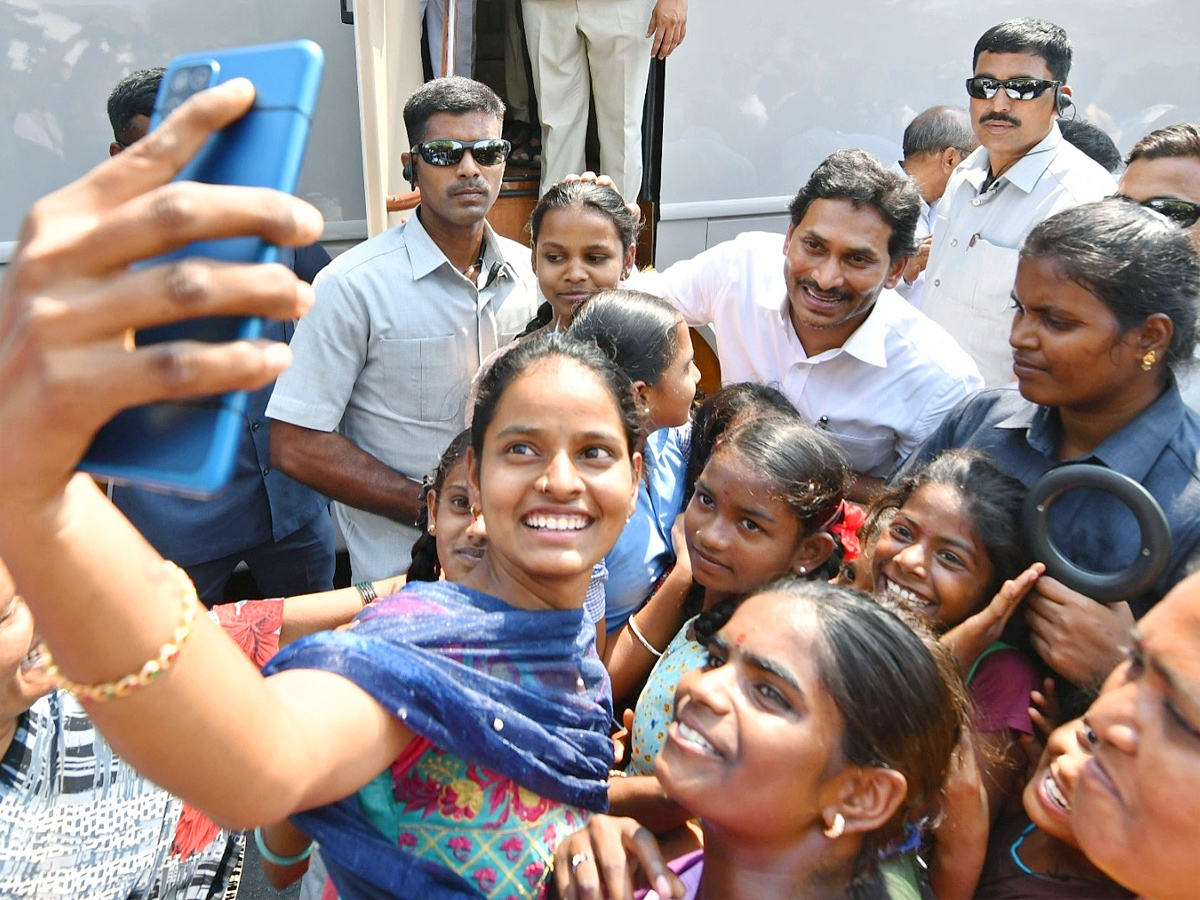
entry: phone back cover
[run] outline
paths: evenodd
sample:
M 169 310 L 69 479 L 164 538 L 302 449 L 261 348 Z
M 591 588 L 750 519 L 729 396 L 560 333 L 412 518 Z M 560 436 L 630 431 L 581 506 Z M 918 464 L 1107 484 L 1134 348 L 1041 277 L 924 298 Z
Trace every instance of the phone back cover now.
M 175 179 L 217 184 L 268 187 L 292 193 L 298 180 L 319 85 L 323 58 L 320 48 L 309 40 L 179 57 L 172 61 L 161 84 L 151 128 L 159 124 L 172 73 L 179 68 L 215 62 L 217 66 L 211 85 L 244 76 L 255 84 L 256 96 L 251 112 L 212 138 Z M 244 423 L 245 392 L 175 402 L 150 404 L 123 411 L 100 431 L 80 467 L 99 477 L 198 496 L 213 494 L 230 480 Z M 262 320 L 252 318 L 212 317 L 138 332 L 138 346 L 179 339 L 218 342 L 259 337 Z M 255 237 L 196 242 L 145 264 L 150 265 L 173 259 L 202 256 L 234 262 L 270 262 L 278 259 L 278 248 Z

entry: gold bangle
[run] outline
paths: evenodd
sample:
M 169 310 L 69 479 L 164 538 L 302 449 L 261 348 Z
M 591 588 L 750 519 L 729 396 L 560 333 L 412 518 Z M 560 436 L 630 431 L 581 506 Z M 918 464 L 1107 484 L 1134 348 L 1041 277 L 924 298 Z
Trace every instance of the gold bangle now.
M 190 579 L 184 571 L 172 563 L 164 563 L 177 583 L 182 597 L 182 611 L 179 623 L 174 629 L 170 640 L 161 646 L 156 657 L 149 660 L 137 671 L 114 681 L 89 685 L 72 681 L 65 676 L 54 660 L 45 642 L 40 643 L 38 649 L 43 667 L 56 686 L 66 690 L 85 701 L 100 702 L 122 698 L 151 683 L 173 665 L 191 634 L 200 605 L 196 591 Z

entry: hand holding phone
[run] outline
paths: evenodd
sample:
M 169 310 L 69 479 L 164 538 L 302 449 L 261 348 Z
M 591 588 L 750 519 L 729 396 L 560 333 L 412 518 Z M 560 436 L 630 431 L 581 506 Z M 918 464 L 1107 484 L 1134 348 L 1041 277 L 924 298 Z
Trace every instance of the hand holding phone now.
M 174 180 L 271 188 L 292 193 L 299 177 L 323 64 L 321 49 L 310 40 L 183 56 L 173 60 L 163 77 L 151 122 L 152 129 L 194 93 L 238 77 L 248 78 L 256 87 L 254 105 L 244 116 L 211 137 Z M 98 477 L 200 496 L 214 493 L 229 480 L 244 424 L 245 392 L 236 392 L 214 396 L 149 404 L 124 410 L 100 430 L 79 467 Z M 136 332 L 137 346 L 183 340 L 218 343 L 260 336 L 261 319 L 238 317 L 207 317 Z M 274 262 L 279 249 L 256 234 L 195 242 L 140 265 L 150 266 L 181 258 L 199 256 L 232 263 Z

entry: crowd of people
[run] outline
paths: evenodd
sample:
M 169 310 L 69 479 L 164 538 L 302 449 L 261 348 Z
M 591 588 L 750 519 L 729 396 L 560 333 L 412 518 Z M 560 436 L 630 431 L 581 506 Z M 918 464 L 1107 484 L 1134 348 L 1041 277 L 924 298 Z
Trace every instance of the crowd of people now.
M 939 106 L 913 119 L 894 167 L 856 149 L 829 155 L 796 192 L 786 235 L 747 233 L 659 272 L 635 269 L 637 220 L 616 182 L 587 175 L 550 184 L 532 212 L 529 248 L 497 236 L 486 222 L 504 169 L 503 103 L 487 86 L 458 76 L 419 87 L 404 109 L 421 203 L 412 219 L 308 270 L 323 222 L 310 205 L 272 191 L 171 182 L 209 136 L 247 111 L 254 91 L 236 80 L 194 96 L 152 132 L 115 116 L 112 159 L 33 207 L 0 292 L 0 895 L 232 898 L 249 830 L 276 885 L 302 878 L 312 898 L 919 898 L 1192 898 L 1200 881 L 1200 656 L 1200 421 L 1188 369 L 1200 334 L 1200 127 L 1180 123 L 1136 143 L 1119 181 L 1064 139 L 1057 120 L 1072 109 L 1067 34 L 1049 22 L 1021 18 L 989 28 L 975 47 L 967 110 Z M 1107 468 L 1141 484 L 1170 526 L 1166 564 L 1145 590 L 1106 603 L 1047 573 L 1021 516 L 1029 489 L 1048 471 L 1079 462 Z M 75 470 L 96 430 L 130 404 L 253 389 L 234 501 L 181 501 L 98 484 Z M 1076 564 L 1101 573 L 1128 566 L 1143 553 L 1133 512 L 1111 494 L 1083 488 L 1054 501 L 1044 525 Z M 261 315 L 289 327 L 258 342 L 136 344 L 137 329 L 208 315 Z M 195 240 L 248 233 L 290 248 L 283 266 L 136 263 Z M 298 560 L 322 546 L 309 583 L 271 582 L 286 599 L 217 604 L 231 565 L 287 569 L 276 543 Z M 327 592 L 327 514 L 280 519 L 271 476 L 288 477 L 304 510 L 328 496 L 350 552 L 354 586 Z M 690 325 L 713 325 L 724 386 L 702 398 Z

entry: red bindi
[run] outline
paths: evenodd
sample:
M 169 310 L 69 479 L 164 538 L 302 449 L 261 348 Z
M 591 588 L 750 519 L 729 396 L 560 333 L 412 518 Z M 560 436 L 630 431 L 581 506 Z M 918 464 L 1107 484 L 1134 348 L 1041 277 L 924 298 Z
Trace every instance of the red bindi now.
M 738 633 L 735 637 L 735 643 L 739 645 L 743 644 L 745 640 L 745 633 Z

